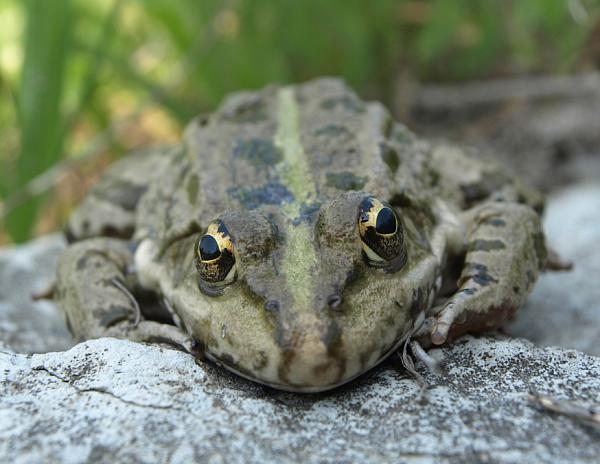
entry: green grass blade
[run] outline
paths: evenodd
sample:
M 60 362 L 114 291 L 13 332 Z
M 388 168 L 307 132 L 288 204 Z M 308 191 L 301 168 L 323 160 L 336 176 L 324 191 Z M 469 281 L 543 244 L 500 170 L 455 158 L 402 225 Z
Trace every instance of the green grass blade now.
M 166 87 L 162 87 L 137 71 L 131 64 L 128 59 L 116 53 L 105 50 L 96 50 L 94 47 L 75 38 L 73 44 L 73 48 L 79 52 L 86 54 L 97 53 L 100 59 L 107 63 L 107 67 L 111 68 L 120 78 L 134 86 L 136 88 L 146 92 L 147 96 L 172 114 L 177 119 L 182 123 L 186 123 L 197 114 L 197 109 L 189 106 L 189 104 L 170 95 L 170 91 Z
M 30 179 L 52 166 L 60 156 L 62 147 L 62 129 L 60 109 L 64 70 L 67 55 L 69 50 L 70 10 L 70 0 L 30 0 L 25 3 L 27 20 L 24 49 L 25 53 L 21 79 L 19 106 L 19 121 L 21 132 L 21 150 L 17 164 L 17 177 L 14 187 L 20 187 Z M 22 241 L 27 239 L 35 222 L 39 200 L 31 201 L 10 215 L 6 220 L 6 228 L 15 241 Z
M 82 80 L 81 88 L 76 106 L 72 112 L 65 119 L 66 121 L 63 128 L 65 132 L 64 137 L 70 131 L 76 122 L 90 106 L 99 84 L 98 80 L 104 65 L 107 51 L 112 47 L 116 34 L 115 34 L 123 4 L 123 0 L 114 0 L 111 7 L 102 21 L 100 32 L 88 57 L 88 65 Z

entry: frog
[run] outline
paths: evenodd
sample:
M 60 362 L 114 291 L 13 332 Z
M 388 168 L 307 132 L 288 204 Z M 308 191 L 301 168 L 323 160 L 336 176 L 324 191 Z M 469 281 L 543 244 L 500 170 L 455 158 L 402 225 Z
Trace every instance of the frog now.
M 185 129 L 179 144 L 136 151 L 113 164 L 70 216 L 67 225 L 68 244 L 57 265 L 56 298 L 77 341 L 109 336 L 151 343 L 169 343 L 201 360 L 208 360 L 246 379 L 277 389 L 298 392 L 322 392 L 347 383 L 376 366 L 412 339 L 424 350 L 454 342 L 459 336 L 498 329 L 520 309 L 547 262 L 548 252 L 541 222 L 544 198 L 497 163 L 480 159 L 463 147 L 422 139 L 394 119 L 382 103 L 362 100 L 342 79 L 320 78 L 298 84 L 278 85 L 228 95 L 213 113 L 196 117 Z

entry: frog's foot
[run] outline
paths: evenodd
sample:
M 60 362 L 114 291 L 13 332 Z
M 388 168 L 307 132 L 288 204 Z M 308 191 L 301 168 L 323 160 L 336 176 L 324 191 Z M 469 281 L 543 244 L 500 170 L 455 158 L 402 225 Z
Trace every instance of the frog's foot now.
M 520 204 L 495 202 L 481 205 L 468 212 L 470 222 L 468 238 L 468 247 L 460 277 L 457 283 L 458 289 L 448 300 L 435 318 L 431 331 L 431 342 L 436 346 L 467 332 L 479 332 L 499 327 L 518 310 L 546 262 L 546 249 L 539 217 L 530 207 Z
M 190 336 L 179 328 L 171 325 L 143 319 L 142 313 L 133 291 L 133 277 L 128 272 L 133 263 L 133 257 L 126 241 L 107 238 L 96 238 L 78 242 L 69 247 L 60 258 L 58 269 L 56 298 L 59 305 L 64 311 L 68 327 L 75 337 L 80 340 L 109 336 L 147 342 L 163 342 L 171 344 L 191 353 L 195 353 L 195 346 Z

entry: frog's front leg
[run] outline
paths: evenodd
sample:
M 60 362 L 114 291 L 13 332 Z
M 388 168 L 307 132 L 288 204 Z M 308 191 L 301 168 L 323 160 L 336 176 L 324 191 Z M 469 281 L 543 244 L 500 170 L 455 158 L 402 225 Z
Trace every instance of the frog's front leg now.
M 133 256 L 126 241 L 107 238 L 95 238 L 78 242 L 70 246 L 60 258 L 57 274 L 57 302 L 64 312 L 69 329 L 77 339 L 82 340 L 107 336 L 150 342 L 166 342 L 180 347 L 189 352 L 193 351 L 192 339 L 179 328 L 171 325 L 143 319 L 133 291 L 134 281 L 131 271 L 133 264 Z
M 435 318 L 431 331 L 431 343 L 438 345 L 465 333 L 488 330 L 498 327 L 516 312 L 523 302 L 545 264 L 547 252 L 539 215 L 528 206 L 514 203 L 487 202 L 465 212 L 468 226 L 467 238 L 468 242 L 464 263 L 457 285 L 457 291 L 449 298 Z

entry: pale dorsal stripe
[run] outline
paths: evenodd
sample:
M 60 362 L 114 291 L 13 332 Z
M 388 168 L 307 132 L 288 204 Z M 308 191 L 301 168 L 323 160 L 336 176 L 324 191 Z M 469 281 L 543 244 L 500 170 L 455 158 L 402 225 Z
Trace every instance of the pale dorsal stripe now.
M 293 195 L 296 204 L 300 205 L 316 198 L 316 188 L 307 158 L 300 141 L 300 125 L 299 110 L 292 88 L 282 88 L 278 94 L 278 126 L 275 141 L 276 145 L 281 148 L 284 154 L 281 169 L 282 181 Z
M 314 283 L 313 279 L 318 263 L 314 242 L 313 230 L 310 222 L 298 221 L 301 214 L 302 206 L 316 200 L 316 188 L 303 147 L 300 141 L 299 112 L 297 103 L 292 88 L 282 88 L 278 93 L 278 126 L 275 138 L 275 144 L 283 151 L 283 160 L 279 167 L 282 182 L 293 195 L 294 201 L 282 205 L 281 211 L 284 218 L 284 224 L 286 240 L 285 254 L 281 263 L 281 272 L 285 275 L 288 288 L 293 300 L 293 304 L 298 312 L 306 314 L 312 311 L 311 304 L 314 293 Z

